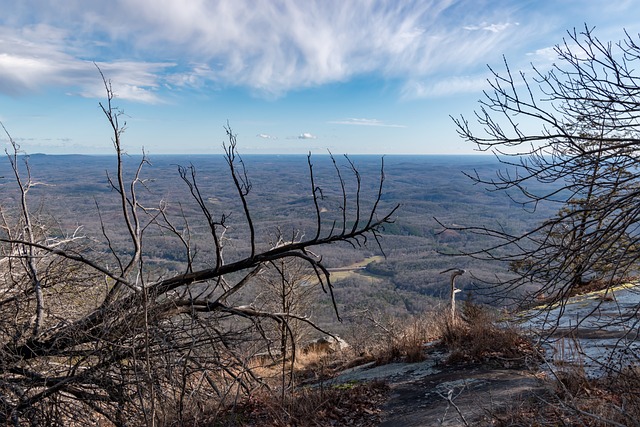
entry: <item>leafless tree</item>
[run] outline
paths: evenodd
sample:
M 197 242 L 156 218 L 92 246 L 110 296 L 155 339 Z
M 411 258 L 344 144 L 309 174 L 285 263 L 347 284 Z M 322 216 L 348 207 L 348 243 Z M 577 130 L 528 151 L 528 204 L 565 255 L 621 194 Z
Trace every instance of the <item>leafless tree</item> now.
M 571 295 L 594 286 L 608 290 L 637 276 L 640 253 L 640 77 L 637 70 L 640 59 L 639 35 L 626 34 L 624 39 L 616 43 L 602 43 L 586 25 L 583 31 L 572 30 L 562 44 L 556 46 L 557 61 L 549 70 L 533 69 L 533 76 L 512 73 L 506 61 L 503 72 L 492 70 L 491 90 L 486 92 L 475 115 L 476 127 L 463 117 L 453 119 L 460 136 L 476 145 L 478 150 L 494 154 L 502 166 L 494 177 L 481 176 L 478 172 L 469 174 L 474 181 L 493 191 L 503 191 L 524 208 L 534 210 L 544 204 L 558 213 L 523 232 L 515 232 L 504 226 L 463 228 L 494 239 L 491 246 L 466 254 L 473 257 L 501 262 L 512 270 L 491 283 L 485 283 L 485 290 L 496 295 L 515 295 L 522 304 L 538 304 L 551 331 L 562 321 L 568 299 Z M 634 357 L 640 307 L 621 306 L 598 319 L 598 328 L 613 328 L 620 336 L 608 355 L 595 361 L 617 378 L 635 374 L 635 370 L 624 368 Z M 572 333 L 601 308 L 602 301 L 580 315 L 572 312 Z M 611 413 L 625 414 L 616 405 L 610 405 Z M 575 409 L 576 416 L 584 416 L 585 412 Z M 618 425 L 611 419 L 604 424 Z M 598 423 L 604 421 L 593 414 Z
M 328 269 L 309 249 L 319 246 L 346 242 L 354 246 L 363 245 L 370 239 L 379 244 L 380 227 L 390 222 L 397 207 L 378 214 L 384 179 L 383 166 L 371 206 L 364 207 L 359 173 L 351 161 L 346 162 L 358 184 L 355 192 L 349 193 L 338 166 L 342 218 L 328 222 L 319 205 L 323 195 L 313 169 L 312 157 L 308 157 L 311 202 L 316 226 L 310 239 L 294 233 L 290 239 L 280 235 L 277 243 L 266 247 L 251 213 L 251 180 L 236 149 L 236 135 L 226 127 L 225 156 L 248 232 L 247 253 L 231 260 L 224 257 L 228 215 L 213 211 L 201 189 L 194 166 L 180 167 L 178 173 L 208 226 L 212 264 L 204 267 L 195 261 L 189 217 L 173 214 L 167 202 L 161 201 L 154 207 L 142 203 L 140 193 L 147 184 L 142 175 L 149 160 L 145 155 L 130 176 L 125 169 L 122 137 L 126 126 L 121 111 L 112 104 L 115 96 L 110 81 L 103 77 L 108 98 L 101 106 L 112 132 L 116 171 L 107 178 L 118 199 L 120 232 L 127 234 L 129 248 L 120 248 L 113 237 L 116 232 L 101 224 L 107 254 L 94 252 L 77 232 L 55 238 L 32 215 L 27 192 L 34 185 L 27 165 L 20 165 L 20 146 L 6 133 L 13 148 L 9 158 L 20 198 L 15 210 L 2 209 L 0 308 L 0 423 L 19 425 L 67 425 L 102 421 L 121 426 L 133 424 L 157 425 L 171 414 L 179 424 L 215 409 L 214 403 L 247 391 L 261 383 L 248 366 L 245 352 L 251 339 L 260 338 L 263 321 L 280 324 L 286 332 L 292 319 L 315 326 L 310 319 L 282 310 L 268 310 L 240 304 L 234 297 L 246 288 L 261 286 L 258 277 L 267 266 L 275 266 L 292 259 L 306 264 L 337 310 Z M 168 275 L 149 268 L 145 256 L 145 235 L 156 229 L 173 236 L 184 249 L 183 273 Z
M 456 321 L 456 294 L 462 291 L 455 287 L 455 282 L 457 277 L 464 274 L 466 271 L 462 269 L 451 268 L 441 272 L 440 275 L 451 271 L 450 278 L 450 292 L 449 296 L 450 300 L 450 316 L 451 324 L 454 325 Z
M 459 134 L 482 151 L 493 153 L 504 167 L 493 177 L 469 174 L 472 179 L 494 191 L 505 191 L 516 202 L 529 209 L 535 209 L 541 204 L 557 205 L 557 215 L 521 234 L 515 234 L 502 227 L 471 227 L 466 230 L 495 238 L 494 246 L 468 254 L 475 257 L 507 262 L 516 275 L 502 282 L 500 292 L 530 289 L 529 298 L 551 297 L 554 302 L 561 302 L 591 279 L 598 279 L 604 286 L 619 283 L 637 272 L 640 214 L 637 201 L 640 189 L 640 174 L 638 167 L 640 96 L 640 79 L 636 66 L 640 59 L 640 47 L 631 35 L 616 44 L 600 42 L 586 25 L 583 32 L 572 31 L 561 45 L 556 46 L 557 62 L 548 72 L 534 68 L 533 77 L 512 73 L 505 61 L 505 72 L 492 71 L 491 91 L 486 92 L 475 118 L 481 128 L 475 129 L 465 117 L 453 118 Z
M 290 321 L 276 324 L 274 328 L 265 328 L 266 349 L 261 355 L 267 355 L 266 359 L 274 362 L 279 361 L 281 365 L 281 397 L 288 389 L 293 392 L 295 384 L 293 376 L 294 365 L 301 343 L 313 328 L 312 323 L 313 305 L 321 290 L 314 273 L 307 263 L 296 259 L 280 259 L 269 264 L 262 275 L 261 280 L 260 292 L 256 298 L 256 306 L 273 313 L 279 313 L 288 317 Z M 271 340 L 276 344 L 275 349 L 271 344 Z

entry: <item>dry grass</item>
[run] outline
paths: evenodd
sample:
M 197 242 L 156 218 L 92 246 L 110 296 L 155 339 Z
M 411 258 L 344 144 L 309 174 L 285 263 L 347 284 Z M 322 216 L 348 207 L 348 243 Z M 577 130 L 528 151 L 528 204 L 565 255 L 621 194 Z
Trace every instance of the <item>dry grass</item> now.
M 589 379 L 578 369 L 559 372 L 554 380 L 549 380 L 547 394 L 522 403 L 520 406 L 490 414 L 491 425 L 502 427 L 520 425 L 536 426 L 577 425 L 588 427 L 631 426 L 640 424 L 640 377 L 637 370 L 631 369 L 599 379 Z
M 463 315 L 453 323 L 443 310 L 408 320 L 369 318 L 368 328 L 361 328 L 359 336 L 368 346 L 358 345 L 357 352 L 339 352 L 332 354 L 308 353 L 297 358 L 296 371 L 297 382 L 312 381 L 321 381 L 352 365 L 372 361 L 381 364 L 400 361 L 413 362 L 422 360 L 428 356 L 425 352 L 425 344 L 437 340 L 450 351 L 448 363 L 478 363 L 508 367 L 523 367 L 534 363 L 538 353 L 532 344 L 518 329 L 500 321 L 495 313 L 474 304 L 464 303 L 461 309 Z M 385 386 L 380 383 L 368 384 L 349 384 L 337 387 L 299 387 L 282 398 L 278 392 L 261 391 L 239 405 L 219 414 L 214 425 L 225 426 L 309 426 L 346 425 L 365 426 L 375 425 L 379 420 L 379 407 L 385 399 Z M 529 424 L 525 414 L 536 409 L 535 402 L 524 402 L 510 411 L 497 414 L 491 419 L 490 424 L 505 425 Z M 369 335 L 365 336 L 362 331 L 368 331 Z M 558 409 L 554 407 L 547 411 Z
M 540 358 L 539 353 L 531 341 L 516 327 L 507 323 L 499 321 L 497 314 L 472 303 L 465 303 L 463 307 L 463 316 L 453 321 L 446 315 L 440 323 L 440 334 L 442 342 L 449 350 L 450 354 L 447 359 L 447 363 L 486 363 L 497 364 L 504 367 L 526 367 L 537 364 Z
M 264 390 L 257 392 L 237 405 L 221 410 L 205 419 L 187 421 L 184 425 L 196 427 L 233 427 L 237 426 L 256 427 L 260 426 L 271 427 L 285 427 L 356 426 L 375 426 L 380 420 L 380 406 L 386 399 L 388 388 L 383 382 L 362 383 L 328 387 L 301 388 L 281 399 L 276 393 Z
M 331 353 L 310 351 L 297 356 L 294 372 L 297 383 L 305 383 L 323 381 L 333 377 L 339 372 L 350 367 L 355 366 L 360 362 L 365 363 L 367 360 L 360 358 L 355 358 L 352 351 L 348 350 L 344 350 Z M 354 361 L 356 361 L 356 365 L 353 365 Z
M 180 425 L 209 427 L 256 426 L 293 427 L 338 426 L 373 426 L 380 422 L 382 404 L 387 400 L 388 386 L 382 382 L 364 383 L 349 383 L 330 387 L 324 381 L 346 368 L 369 361 L 375 361 L 379 364 L 398 361 L 414 362 L 425 359 L 425 343 L 438 339 L 449 351 L 448 363 L 475 363 L 503 368 L 526 368 L 539 362 L 539 351 L 517 328 L 499 320 L 497 314 L 473 304 L 465 303 L 461 309 L 463 315 L 453 323 L 448 316 L 436 313 L 406 321 L 376 319 L 374 327 L 365 328 L 372 335 L 362 338 L 372 345 L 331 354 L 310 352 L 297 358 L 294 373 L 294 386 L 283 394 L 278 385 L 278 375 L 283 374 L 275 367 L 259 369 L 264 378 L 271 377 L 271 390 L 261 389 L 233 405 L 201 412 L 199 419 L 182 420 Z M 514 401 L 512 407 L 488 412 L 482 425 L 503 426 L 533 426 L 580 425 L 592 427 L 638 425 L 640 418 L 640 370 L 632 369 L 597 380 L 587 378 L 580 366 L 566 365 L 553 379 L 547 378 L 546 392 L 520 401 Z
M 424 359 L 424 344 L 435 339 L 437 335 L 435 316 L 429 316 L 402 321 L 397 319 L 383 320 L 377 319 L 367 329 L 369 336 L 359 335 L 368 345 L 356 351 L 352 348 L 331 353 L 311 351 L 298 354 L 295 361 L 292 382 L 285 381 L 292 386 L 282 393 L 282 364 L 271 360 L 256 364 L 253 369 L 270 388 L 263 388 L 248 397 L 242 397 L 234 404 L 222 409 L 212 404 L 208 410 L 193 411 L 200 415 L 190 420 L 180 420 L 179 424 L 168 422 L 164 425 L 213 426 L 300 426 L 374 426 L 381 420 L 379 407 L 386 399 L 388 388 L 383 382 L 361 383 L 350 383 L 328 387 L 326 381 L 345 369 L 372 361 L 382 364 L 397 361 L 415 362 Z M 291 361 L 286 361 L 284 371 L 288 379 L 291 372 Z
M 437 340 L 439 331 L 437 319 L 440 311 L 434 311 L 418 316 L 402 319 L 382 314 L 365 311 L 357 314 L 351 322 L 351 330 L 344 336 L 351 345 L 352 356 L 362 363 L 373 361 L 380 365 L 395 362 L 418 362 L 425 359 L 425 344 Z
M 413 319 L 401 327 L 394 325 L 388 328 L 386 333 L 382 336 L 377 346 L 368 350 L 377 364 L 385 364 L 395 362 L 404 362 L 413 363 L 421 361 L 425 359 L 425 344 L 437 339 L 437 331 L 435 317 L 434 315 L 425 315 L 425 316 Z

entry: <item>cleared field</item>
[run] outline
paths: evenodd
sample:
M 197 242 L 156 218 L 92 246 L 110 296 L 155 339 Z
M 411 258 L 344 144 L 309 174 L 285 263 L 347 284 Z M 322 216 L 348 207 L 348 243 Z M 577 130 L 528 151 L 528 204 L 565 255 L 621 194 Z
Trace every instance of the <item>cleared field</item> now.
M 354 275 L 359 275 L 366 276 L 370 278 L 377 278 L 377 275 L 372 274 L 365 271 L 365 269 L 370 263 L 375 262 L 380 262 L 384 260 L 384 256 L 377 255 L 366 258 L 359 262 L 343 267 L 329 269 L 331 276 L 331 280 L 336 281 L 343 280 L 350 277 Z

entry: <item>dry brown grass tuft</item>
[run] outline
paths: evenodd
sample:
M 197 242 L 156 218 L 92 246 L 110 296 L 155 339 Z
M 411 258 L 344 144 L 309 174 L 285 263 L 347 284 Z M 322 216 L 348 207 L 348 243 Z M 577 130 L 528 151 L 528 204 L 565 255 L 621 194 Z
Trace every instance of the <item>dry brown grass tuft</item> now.
M 303 427 L 338 426 L 367 426 L 376 425 L 380 420 L 380 411 L 378 407 L 385 401 L 388 390 L 388 386 L 381 382 L 372 382 L 359 384 L 350 383 L 328 387 L 302 388 L 287 396 L 282 400 L 272 392 L 262 391 L 253 395 L 240 405 L 218 414 L 215 420 L 211 420 L 211 426 L 229 427 L 236 426 Z
M 437 339 L 437 329 L 434 315 L 429 314 L 421 317 L 414 318 L 404 325 L 396 325 L 386 328 L 386 332 L 379 341 L 377 346 L 373 347 L 369 350 L 373 360 L 378 364 L 385 364 L 395 362 L 404 362 L 413 363 L 425 360 L 425 344 L 436 339 Z
M 588 378 L 581 368 L 557 371 L 555 377 L 549 380 L 546 394 L 522 403 L 516 406 L 489 414 L 490 425 L 501 427 L 520 425 L 538 426 L 577 425 L 588 427 L 623 426 L 638 425 L 640 418 L 640 371 L 632 368 L 597 379 Z
M 496 363 L 502 366 L 509 367 L 527 366 L 539 360 L 539 353 L 531 341 L 518 329 L 512 325 L 499 321 L 497 315 L 482 307 L 472 303 L 465 303 L 463 309 L 463 318 L 458 318 L 453 321 L 447 316 L 443 316 L 440 325 L 440 335 L 443 343 L 450 351 L 447 363 Z
M 343 350 L 330 353 L 312 351 L 296 356 L 295 375 L 297 383 L 304 383 L 316 381 L 322 381 L 331 378 L 338 372 L 352 366 L 354 360 L 361 360 L 361 358 L 354 358 L 353 353 L 349 350 Z M 369 361 L 365 359 L 362 363 Z
M 350 322 L 351 329 L 344 335 L 351 346 L 353 356 L 363 363 L 373 361 L 380 365 L 395 362 L 418 362 L 425 359 L 425 344 L 437 340 L 439 330 L 436 319 L 439 313 L 435 311 L 426 313 L 418 316 L 399 318 L 379 313 L 373 313 L 366 310 L 357 314 Z

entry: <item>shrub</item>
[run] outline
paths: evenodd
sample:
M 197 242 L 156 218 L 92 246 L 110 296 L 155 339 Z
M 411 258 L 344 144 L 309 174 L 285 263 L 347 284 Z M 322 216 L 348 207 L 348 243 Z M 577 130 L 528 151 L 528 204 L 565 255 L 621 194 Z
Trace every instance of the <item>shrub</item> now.
M 442 342 L 451 351 L 447 363 L 480 363 L 493 362 L 505 367 L 527 366 L 540 358 L 539 353 L 529 338 L 525 336 L 523 332 L 507 322 L 500 322 L 496 314 L 481 306 L 468 302 L 464 304 L 462 318 L 456 318 L 453 322 L 449 316 L 441 316 L 440 331 Z

